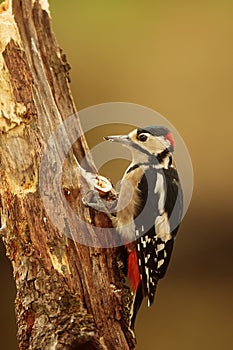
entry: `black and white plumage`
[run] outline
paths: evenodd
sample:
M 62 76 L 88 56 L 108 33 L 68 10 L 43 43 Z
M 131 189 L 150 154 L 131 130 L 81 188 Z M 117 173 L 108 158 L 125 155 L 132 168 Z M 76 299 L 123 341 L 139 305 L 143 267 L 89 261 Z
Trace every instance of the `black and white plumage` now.
M 174 239 L 176 235 L 182 215 L 182 192 L 177 171 L 173 163 L 172 156 L 174 149 L 174 141 L 170 132 L 167 128 L 158 126 L 150 126 L 148 127 L 136 129 L 127 135 L 123 136 L 109 136 L 105 139 L 115 142 L 118 142 L 126 146 L 131 150 L 132 156 L 132 162 L 126 171 L 122 179 L 117 208 L 116 221 L 116 227 L 124 242 L 128 257 L 128 276 L 131 283 L 132 289 L 135 293 L 132 313 L 131 326 L 133 329 L 137 312 L 144 297 L 148 297 L 148 307 L 153 303 L 158 280 L 164 277 L 169 263 L 173 247 Z

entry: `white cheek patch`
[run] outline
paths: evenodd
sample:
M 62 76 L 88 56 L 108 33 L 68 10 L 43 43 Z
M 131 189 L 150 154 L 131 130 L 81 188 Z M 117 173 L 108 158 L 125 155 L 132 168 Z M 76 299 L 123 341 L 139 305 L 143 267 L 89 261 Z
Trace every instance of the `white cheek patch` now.
M 171 145 L 170 141 L 162 136 L 160 136 L 156 138 L 161 142 L 161 144 L 165 146 L 165 148 L 169 148 Z

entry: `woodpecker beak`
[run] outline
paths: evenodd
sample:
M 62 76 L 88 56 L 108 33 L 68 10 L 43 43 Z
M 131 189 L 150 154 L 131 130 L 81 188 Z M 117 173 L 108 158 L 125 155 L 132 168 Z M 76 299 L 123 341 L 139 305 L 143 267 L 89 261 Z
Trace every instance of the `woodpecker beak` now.
M 124 145 L 129 145 L 131 142 L 130 137 L 129 139 L 128 135 L 118 135 L 116 136 L 105 136 L 104 139 L 108 141 L 120 143 Z

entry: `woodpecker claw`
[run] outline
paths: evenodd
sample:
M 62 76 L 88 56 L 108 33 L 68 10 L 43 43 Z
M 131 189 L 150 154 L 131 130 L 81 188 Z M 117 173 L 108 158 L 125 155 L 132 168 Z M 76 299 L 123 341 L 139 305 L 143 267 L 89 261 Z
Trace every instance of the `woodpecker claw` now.
M 104 201 L 100 196 L 98 192 L 99 191 L 93 190 L 89 190 L 83 198 L 82 196 L 82 203 L 87 207 L 89 207 L 97 211 L 105 213 L 110 219 L 111 221 L 115 218 L 114 217 L 109 211 L 107 207 L 105 206 Z M 89 200 L 88 197 L 90 195 L 91 193 L 91 196 Z

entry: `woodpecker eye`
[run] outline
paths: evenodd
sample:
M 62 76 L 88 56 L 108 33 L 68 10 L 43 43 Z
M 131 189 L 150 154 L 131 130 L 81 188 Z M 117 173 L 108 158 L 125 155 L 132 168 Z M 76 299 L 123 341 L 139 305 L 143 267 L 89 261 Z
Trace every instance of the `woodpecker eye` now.
M 140 134 L 138 137 L 138 140 L 142 142 L 145 142 L 146 141 L 148 137 L 144 134 Z

